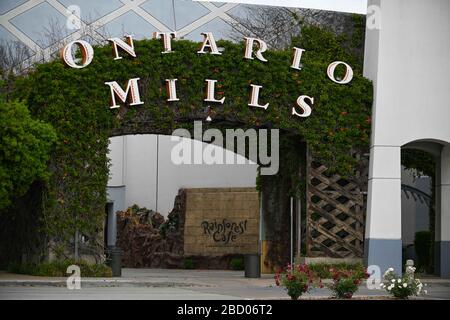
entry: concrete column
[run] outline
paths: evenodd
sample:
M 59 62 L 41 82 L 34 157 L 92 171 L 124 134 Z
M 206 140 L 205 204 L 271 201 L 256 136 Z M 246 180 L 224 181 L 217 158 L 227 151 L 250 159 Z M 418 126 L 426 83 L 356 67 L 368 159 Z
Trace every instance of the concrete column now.
M 401 274 L 402 256 L 401 223 L 401 150 L 399 146 L 373 146 L 371 149 L 368 194 L 365 240 L 365 261 L 367 265 L 378 265 L 383 273 L 389 267 L 394 268 L 397 273 Z
M 436 219 L 436 237 L 438 237 L 436 243 L 437 255 L 439 256 L 437 260 L 438 264 L 439 273 L 442 278 L 450 278 L 450 145 L 446 145 L 442 150 L 441 157 L 440 179 L 441 177 L 440 186 L 440 219 Z

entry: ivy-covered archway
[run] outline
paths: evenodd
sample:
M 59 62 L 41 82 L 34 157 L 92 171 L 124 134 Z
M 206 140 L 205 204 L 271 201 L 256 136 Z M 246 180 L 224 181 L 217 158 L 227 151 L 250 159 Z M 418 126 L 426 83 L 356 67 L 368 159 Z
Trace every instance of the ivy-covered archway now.
M 108 138 L 115 135 L 132 134 L 170 134 L 177 128 L 191 128 L 194 120 L 205 120 L 208 115 L 213 119 L 207 126 L 222 129 L 231 127 L 250 128 L 278 128 L 282 130 L 284 139 L 280 148 L 285 150 L 280 161 L 280 171 L 277 176 L 260 178 L 260 189 L 270 195 L 271 203 L 266 215 L 281 218 L 287 209 L 286 196 L 303 188 L 297 174 L 302 162 L 298 159 L 300 143 L 307 144 L 311 153 L 334 170 L 351 175 L 355 161 L 352 157 L 352 150 L 367 147 L 369 139 L 372 84 L 362 76 L 361 65 L 352 53 L 352 40 L 337 37 L 330 32 L 314 27 L 304 27 L 300 38 L 295 40 L 294 46 L 305 49 L 302 59 L 302 71 L 291 69 L 292 49 L 264 52 L 267 63 L 243 58 L 244 45 L 219 40 L 217 45 L 223 49 L 223 55 L 197 54 L 199 44 L 181 39 L 172 43 L 173 53 L 162 54 L 162 43 L 156 40 L 135 41 L 136 59 L 122 53 L 123 59 L 114 61 L 110 45 L 95 48 L 95 57 L 90 65 L 82 69 L 72 69 L 57 61 L 37 65 L 35 70 L 26 76 L 15 79 L 9 99 L 25 100 L 33 116 L 53 125 L 59 137 L 49 163 L 50 179 L 39 191 L 44 193 L 41 219 L 43 229 L 63 251 L 65 245 L 73 236 L 76 230 L 87 235 L 95 235 L 101 227 L 106 199 L 106 185 L 108 177 L 108 162 L 107 158 Z M 108 107 L 111 92 L 104 82 L 116 81 L 124 87 L 129 78 L 140 78 L 139 88 L 143 106 L 125 106 L 113 110 Z M 340 60 L 349 63 L 354 68 L 354 78 L 349 84 L 341 85 L 330 81 L 326 73 L 329 63 Z M 306 119 L 291 115 L 292 107 L 300 94 L 315 97 L 312 115 Z M 217 80 L 216 93 L 227 98 L 223 104 L 205 104 L 204 99 L 205 78 Z M 247 106 L 250 83 L 261 85 L 260 101 L 270 104 L 267 110 Z M 165 79 L 177 78 L 178 102 L 167 102 Z M 278 229 L 273 231 L 282 239 L 283 229 Z M 284 199 L 274 200 L 274 194 Z M 289 187 L 279 189 L 280 184 Z M 344 72 L 338 69 L 335 74 Z

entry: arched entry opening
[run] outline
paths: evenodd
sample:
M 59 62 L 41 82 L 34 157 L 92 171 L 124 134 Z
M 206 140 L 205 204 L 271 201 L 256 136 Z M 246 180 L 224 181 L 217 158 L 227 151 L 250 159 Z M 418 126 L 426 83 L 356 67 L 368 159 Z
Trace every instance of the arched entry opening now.
M 173 153 L 179 146 L 179 142 L 172 142 L 173 136 L 159 134 L 119 135 L 111 138 L 110 150 L 112 161 L 108 186 L 108 200 L 114 208 L 108 215 L 107 225 L 112 228 L 119 222 L 118 231 L 119 236 L 117 244 L 127 249 L 125 254 L 129 256 L 130 251 L 135 250 L 133 259 L 126 261 L 128 267 L 183 267 L 185 260 L 193 260 L 196 268 L 227 268 L 232 255 L 247 254 L 253 249 L 246 245 L 242 246 L 240 236 L 223 246 L 216 252 L 208 252 L 215 248 L 188 244 L 192 239 L 191 231 L 195 231 L 192 224 L 200 225 L 203 220 L 221 221 L 225 217 L 229 222 L 246 223 L 244 241 L 251 241 L 256 237 L 256 253 L 261 250 L 257 246 L 263 246 L 263 265 L 265 270 L 288 263 L 295 252 L 300 251 L 297 230 L 290 230 L 291 225 L 299 225 L 298 202 L 294 201 L 292 210 L 290 198 L 300 197 L 297 183 L 305 183 L 304 169 L 306 150 L 301 138 L 281 130 L 276 130 L 276 135 L 265 128 L 251 128 L 244 132 L 245 148 L 241 146 L 237 137 L 232 150 L 226 145 L 221 148 L 217 139 L 209 144 L 204 142 L 182 138 L 189 149 L 191 163 L 176 163 L 178 159 L 172 159 Z M 129 209 L 133 204 L 150 209 L 152 215 L 157 212 L 166 218 L 166 222 L 178 221 L 168 235 L 154 230 L 154 244 L 146 243 L 148 248 L 143 248 L 143 244 L 126 238 L 122 222 L 115 212 Z M 196 149 L 199 145 L 204 155 L 208 147 L 213 144 L 215 149 L 223 154 L 223 163 L 194 163 Z M 253 147 L 261 155 L 267 152 L 271 162 L 261 164 L 276 171 L 274 175 L 257 175 L 258 163 L 252 162 L 253 156 L 249 153 Z M 211 204 L 195 204 L 198 208 L 191 208 L 193 192 L 202 193 L 200 198 L 215 198 Z M 220 130 L 221 125 L 213 122 L 203 122 L 204 129 L 213 129 L 222 132 L 228 140 L 229 128 Z M 220 219 L 216 219 L 222 198 L 231 199 L 222 215 Z M 266 130 L 270 150 L 263 150 L 266 141 L 260 135 Z M 181 212 L 176 208 L 180 202 L 189 206 Z M 249 138 L 251 130 L 255 132 L 257 140 L 253 141 Z M 237 160 L 229 163 L 227 159 L 231 156 Z M 210 210 L 209 214 L 199 212 L 199 210 Z M 279 166 L 289 160 L 289 166 Z M 139 257 L 141 250 L 146 252 L 143 257 Z M 118 232 L 110 228 L 109 234 Z M 270 147 L 280 144 L 280 149 Z M 197 234 L 198 239 L 202 238 L 204 234 Z M 204 191 L 195 190 L 200 188 L 209 189 Z M 137 206 L 128 211 L 139 210 Z M 224 249 L 229 253 L 221 254 Z M 191 197 L 186 203 L 186 197 Z M 116 244 L 111 241 L 108 245 Z
M 403 265 L 406 259 L 413 259 L 419 272 L 438 275 L 444 278 L 450 277 L 450 267 L 448 259 L 449 249 L 448 243 L 450 210 L 448 199 L 450 195 L 449 182 L 450 161 L 449 152 L 449 143 L 433 140 L 418 140 L 402 146 L 401 160 L 402 166 L 402 259 Z
M 416 144 L 403 146 L 401 155 L 402 157 L 401 188 L 402 192 L 401 198 L 402 218 L 402 264 L 405 265 L 406 260 L 413 259 L 415 262 L 418 272 L 432 274 L 434 269 L 434 262 L 432 258 L 434 255 L 434 236 L 435 230 L 436 190 L 435 186 L 436 176 L 436 163 L 439 157 L 439 145 L 431 143 L 427 144 L 428 148 Z

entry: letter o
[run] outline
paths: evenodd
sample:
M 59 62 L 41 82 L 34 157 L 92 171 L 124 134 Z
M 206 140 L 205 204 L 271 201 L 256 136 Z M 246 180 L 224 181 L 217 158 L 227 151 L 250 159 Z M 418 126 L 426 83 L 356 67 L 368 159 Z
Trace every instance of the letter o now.
M 79 69 L 83 68 L 87 66 L 92 62 L 94 55 L 94 51 L 91 45 L 87 42 L 83 40 L 78 40 L 68 43 L 61 51 L 61 58 L 65 64 L 70 67 Z M 77 45 L 81 52 L 82 57 L 81 66 L 76 63 L 72 53 L 72 49 L 73 45 Z
M 334 82 L 338 84 L 346 84 L 352 81 L 353 77 L 353 71 L 351 67 L 351 66 L 344 62 L 340 61 L 336 61 L 331 63 L 328 67 L 327 72 L 328 77 Z M 345 75 L 342 80 L 337 80 L 334 75 L 336 67 L 341 64 L 342 64 L 346 67 L 346 71 Z

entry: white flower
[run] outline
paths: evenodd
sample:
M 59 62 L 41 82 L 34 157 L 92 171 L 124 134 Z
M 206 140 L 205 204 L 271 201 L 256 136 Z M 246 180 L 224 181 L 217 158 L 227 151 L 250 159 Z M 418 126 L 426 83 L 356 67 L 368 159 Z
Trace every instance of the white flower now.
M 391 282 L 394 283 L 395 283 L 395 279 L 392 279 Z
M 400 282 L 403 280 L 399 279 L 397 281 L 398 283 L 402 283 Z M 395 280 L 394 281 L 395 283 Z
M 384 276 L 385 277 L 389 274 L 393 272 L 395 270 L 393 268 L 389 268 L 385 271 Z
M 403 283 L 403 287 L 406 288 L 407 287 L 407 283 Z

